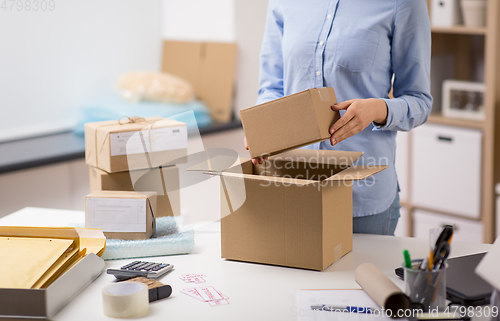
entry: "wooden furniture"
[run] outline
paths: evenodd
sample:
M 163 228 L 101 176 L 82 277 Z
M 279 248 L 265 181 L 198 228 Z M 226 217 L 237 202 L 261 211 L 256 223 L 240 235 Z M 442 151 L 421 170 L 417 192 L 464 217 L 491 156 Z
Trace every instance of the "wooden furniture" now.
M 494 166 L 500 162 L 500 11 L 500 2 L 496 0 L 487 0 L 487 25 L 483 27 L 456 26 L 448 27 L 432 27 L 432 57 L 439 55 L 449 55 L 454 61 L 454 74 L 453 79 L 471 81 L 483 81 L 487 87 L 484 99 L 485 113 L 485 121 L 449 118 L 442 116 L 440 112 L 436 112 L 435 107 L 440 106 L 441 102 L 435 100 L 432 113 L 428 120 L 429 123 L 481 130 L 483 135 L 482 143 L 481 168 L 481 215 L 479 219 L 483 224 L 483 239 L 485 243 L 492 243 L 496 235 L 494 226 L 496 209 L 495 194 L 495 185 L 500 182 L 500 166 Z M 412 203 L 410 189 L 407 199 L 401 204 L 409 211 L 408 228 L 408 235 L 413 235 L 412 212 L 418 209 L 429 210 L 434 212 L 458 217 L 456 213 L 436 210 L 432 208 L 421 208 Z M 480 74 L 478 79 L 478 74 L 475 69 L 477 62 L 484 60 L 484 76 Z M 409 180 L 419 173 L 413 173 L 411 161 L 408 165 Z M 412 134 L 408 135 L 408 146 L 411 146 Z M 431 68 L 440 68 L 434 64 Z M 412 151 L 408 147 L 410 156 Z

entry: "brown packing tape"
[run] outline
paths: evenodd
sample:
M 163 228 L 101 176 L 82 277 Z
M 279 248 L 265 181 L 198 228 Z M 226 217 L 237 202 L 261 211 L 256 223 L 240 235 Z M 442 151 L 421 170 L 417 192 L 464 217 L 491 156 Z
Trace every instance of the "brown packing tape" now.
M 318 91 L 321 101 L 326 102 L 326 101 L 330 101 L 330 97 L 327 86 L 322 88 L 318 88 Z
M 410 308 L 410 300 L 407 295 L 402 292 L 386 275 L 372 263 L 363 263 L 356 268 L 355 273 L 355 280 L 372 299 L 381 307 L 387 310 L 391 310 L 393 313 L 400 309 L 405 310 Z

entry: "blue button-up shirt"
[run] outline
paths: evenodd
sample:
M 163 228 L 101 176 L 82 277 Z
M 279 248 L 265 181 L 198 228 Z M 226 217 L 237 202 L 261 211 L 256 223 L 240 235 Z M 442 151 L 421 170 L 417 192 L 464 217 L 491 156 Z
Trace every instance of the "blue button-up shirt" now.
M 395 166 L 395 138 L 398 130 L 407 131 L 425 122 L 430 112 L 432 101 L 430 93 L 430 58 L 431 36 L 426 0 L 270 0 L 261 52 L 259 104 L 274 99 L 314 87 L 334 87 L 338 102 L 359 98 L 381 98 L 386 102 L 388 110 L 387 123 L 380 127 L 372 124 L 361 132 L 333 146 L 327 141 L 311 145 L 311 148 L 363 151 L 364 155 L 357 161 L 356 165 L 371 165 L 386 164 L 389 168 L 364 181 L 353 183 L 353 216 L 363 216 L 377 214 L 387 209 L 394 200 L 398 187 Z M 387 99 L 393 78 L 394 99 Z

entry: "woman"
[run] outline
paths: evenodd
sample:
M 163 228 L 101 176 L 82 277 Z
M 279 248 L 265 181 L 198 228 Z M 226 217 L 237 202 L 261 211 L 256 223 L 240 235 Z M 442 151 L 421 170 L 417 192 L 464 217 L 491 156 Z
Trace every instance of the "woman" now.
M 261 52 L 259 104 L 314 87 L 334 87 L 338 103 L 332 109 L 341 111 L 342 117 L 330 128 L 331 140 L 314 144 L 308 147 L 318 149 L 363 151 L 365 155 L 357 161 L 357 165 L 386 164 L 389 168 L 373 176 L 373 181 L 363 181 L 353 185 L 353 229 L 355 233 L 364 233 L 393 235 L 399 218 L 399 190 L 395 168 L 395 138 L 398 130 L 408 131 L 426 121 L 431 109 L 432 99 L 430 92 L 430 56 L 431 36 L 426 0 L 270 0 Z M 392 79 L 394 99 L 388 99 Z M 255 158 L 255 163 L 264 161 Z

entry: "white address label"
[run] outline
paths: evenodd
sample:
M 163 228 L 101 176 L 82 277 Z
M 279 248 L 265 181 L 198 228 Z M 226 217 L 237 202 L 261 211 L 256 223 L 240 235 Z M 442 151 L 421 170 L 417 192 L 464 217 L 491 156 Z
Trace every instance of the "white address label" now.
M 172 127 L 152 129 L 150 131 L 146 130 L 128 132 L 114 133 L 110 134 L 111 152 L 111 156 L 115 156 L 135 154 L 141 154 L 147 152 L 154 152 L 187 148 L 187 130 L 186 126 L 180 126 L 176 127 Z
M 86 228 L 97 228 L 102 229 L 103 232 L 146 232 L 147 199 L 129 199 L 107 198 L 89 198 L 86 199 Z

